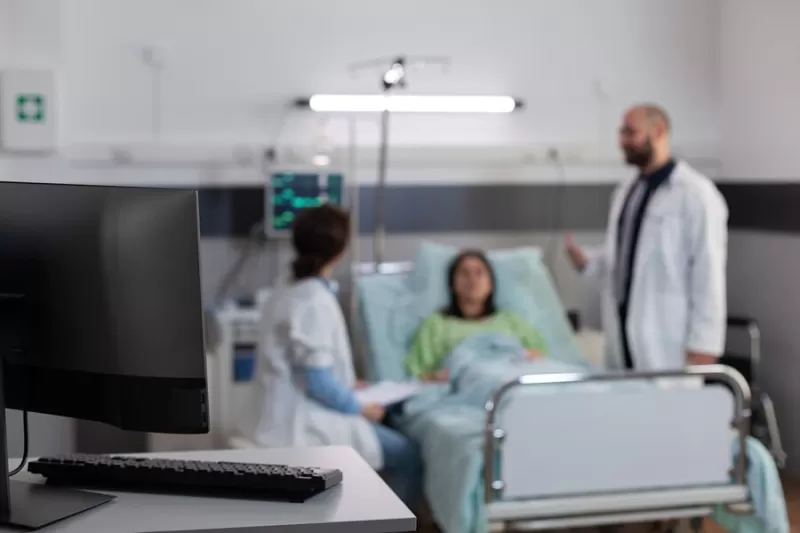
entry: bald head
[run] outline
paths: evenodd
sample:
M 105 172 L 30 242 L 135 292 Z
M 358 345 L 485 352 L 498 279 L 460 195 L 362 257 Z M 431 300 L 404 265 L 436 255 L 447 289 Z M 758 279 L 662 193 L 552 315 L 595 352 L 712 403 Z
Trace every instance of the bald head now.
M 661 107 L 655 104 L 641 104 L 631 108 L 627 114 L 634 114 L 647 121 L 651 127 L 662 127 L 668 134 L 671 127 L 670 119 L 666 111 Z
M 663 108 L 654 104 L 641 104 L 630 108 L 625 114 L 619 132 L 620 146 L 624 153 L 627 162 L 643 170 L 657 162 L 669 159 L 670 155 L 669 137 L 671 126 L 669 116 Z

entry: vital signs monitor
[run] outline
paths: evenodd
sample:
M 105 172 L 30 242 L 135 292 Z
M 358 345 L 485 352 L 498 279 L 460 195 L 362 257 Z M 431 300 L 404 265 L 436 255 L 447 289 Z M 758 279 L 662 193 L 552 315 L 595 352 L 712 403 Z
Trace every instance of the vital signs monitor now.
M 270 175 L 270 181 L 267 191 L 267 204 L 266 223 L 267 235 L 273 237 L 288 237 L 294 220 L 298 212 L 306 208 L 318 206 L 327 203 L 341 206 L 344 199 L 344 177 L 342 173 L 328 170 L 322 171 L 294 171 L 276 172 Z

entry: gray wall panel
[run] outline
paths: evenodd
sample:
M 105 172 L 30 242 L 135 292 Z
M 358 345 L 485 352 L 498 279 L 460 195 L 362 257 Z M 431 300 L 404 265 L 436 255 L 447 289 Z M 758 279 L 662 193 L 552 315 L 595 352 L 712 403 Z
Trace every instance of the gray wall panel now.
M 786 451 L 789 456 L 788 467 L 791 474 L 800 475 L 800 419 L 796 415 L 796 409 L 800 402 L 800 388 L 797 383 L 800 372 L 800 339 L 798 335 L 798 318 L 800 314 L 800 284 L 797 279 L 800 268 L 800 236 L 750 231 L 735 231 L 730 235 L 728 278 L 729 311 L 733 314 L 750 316 L 758 321 L 762 331 L 763 362 L 760 370 L 764 388 L 774 401 Z
M 728 202 L 730 213 L 730 226 L 737 229 L 762 230 L 793 234 L 800 234 L 800 182 L 775 182 L 771 183 L 756 179 L 748 182 L 721 182 L 718 186 Z
M 590 230 L 604 228 L 613 185 L 582 185 L 578 186 L 482 184 L 477 185 L 427 186 L 391 186 L 385 190 L 385 222 L 387 231 L 398 233 L 425 233 L 509 231 L 542 231 L 562 227 Z M 360 233 L 371 233 L 374 223 L 375 187 L 361 187 L 359 199 Z
M 546 230 L 563 227 L 588 230 L 601 229 L 606 223 L 610 198 L 614 184 L 554 185 L 550 184 L 458 184 L 454 185 L 390 185 L 384 190 L 385 206 L 384 221 L 387 231 L 395 233 L 427 233 Z M 796 207 L 800 202 L 800 184 L 790 183 L 739 182 L 721 181 L 717 184 L 730 205 L 730 228 L 769 230 L 794 233 L 800 231 L 800 219 Z M 247 187 L 206 189 L 201 192 L 201 226 L 204 236 L 213 237 L 243 236 L 263 215 L 263 189 Z M 361 234 L 370 234 L 374 225 L 375 186 L 362 186 L 348 191 L 349 197 L 357 191 L 360 202 L 359 230 Z
M 607 184 L 587 185 L 497 184 L 460 184 L 456 185 L 390 185 L 384 191 L 386 230 L 393 233 L 428 233 L 547 230 L 556 227 L 567 227 L 590 230 L 604 227 L 607 216 L 607 210 L 613 186 Z M 263 218 L 263 189 L 253 187 L 203 189 L 200 195 L 201 232 L 204 237 L 245 237 L 252 226 Z M 361 234 L 370 234 L 374 226 L 374 209 L 377 189 L 373 186 L 350 187 L 346 193 L 350 199 L 354 193 L 359 193 L 359 230 Z

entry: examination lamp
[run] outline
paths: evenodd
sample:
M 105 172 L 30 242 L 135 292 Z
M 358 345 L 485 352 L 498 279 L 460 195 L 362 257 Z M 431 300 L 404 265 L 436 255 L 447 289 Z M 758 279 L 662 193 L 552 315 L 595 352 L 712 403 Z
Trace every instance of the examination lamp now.
M 373 113 L 386 111 L 394 113 L 509 113 L 523 107 L 522 101 L 508 96 L 462 96 L 379 94 L 346 95 L 321 94 L 305 99 L 296 100 L 297 107 L 319 112 L 356 112 Z M 390 75 L 393 71 L 389 70 L 384 77 L 384 84 Z

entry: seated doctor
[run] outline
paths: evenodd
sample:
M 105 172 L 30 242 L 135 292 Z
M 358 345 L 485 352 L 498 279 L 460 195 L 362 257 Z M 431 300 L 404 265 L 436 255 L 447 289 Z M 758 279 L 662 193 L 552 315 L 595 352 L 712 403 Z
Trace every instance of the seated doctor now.
M 385 414 L 383 407 L 377 404 L 360 404 L 353 392 L 356 385 L 351 349 L 344 317 L 330 282 L 333 269 L 346 250 L 350 234 L 350 218 L 346 212 L 334 206 L 324 205 L 302 211 L 295 220 L 292 232 L 292 243 L 296 253 L 292 266 L 292 281 L 271 297 L 262 324 L 263 328 L 256 368 L 250 434 L 255 442 L 266 447 L 296 447 L 326 445 L 344 445 L 355 448 L 373 468 L 383 471 L 387 482 L 404 502 L 411 506 L 420 494 L 422 478 L 422 461 L 418 445 L 401 434 L 381 424 Z
M 405 362 L 407 370 L 410 374 L 425 381 L 448 381 L 449 371 L 440 367 L 452 349 L 459 343 L 473 334 L 484 332 L 505 333 L 517 337 L 527 351 L 525 355 L 532 359 L 545 356 L 546 346 L 539 332 L 519 315 L 511 311 L 497 309 L 494 302 L 495 274 L 486 255 L 478 250 L 465 250 L 455 257 L 449 266 L 447 275 L 451 301 L 445 308 L 431 315 L 422 323 L 413 340 Z

